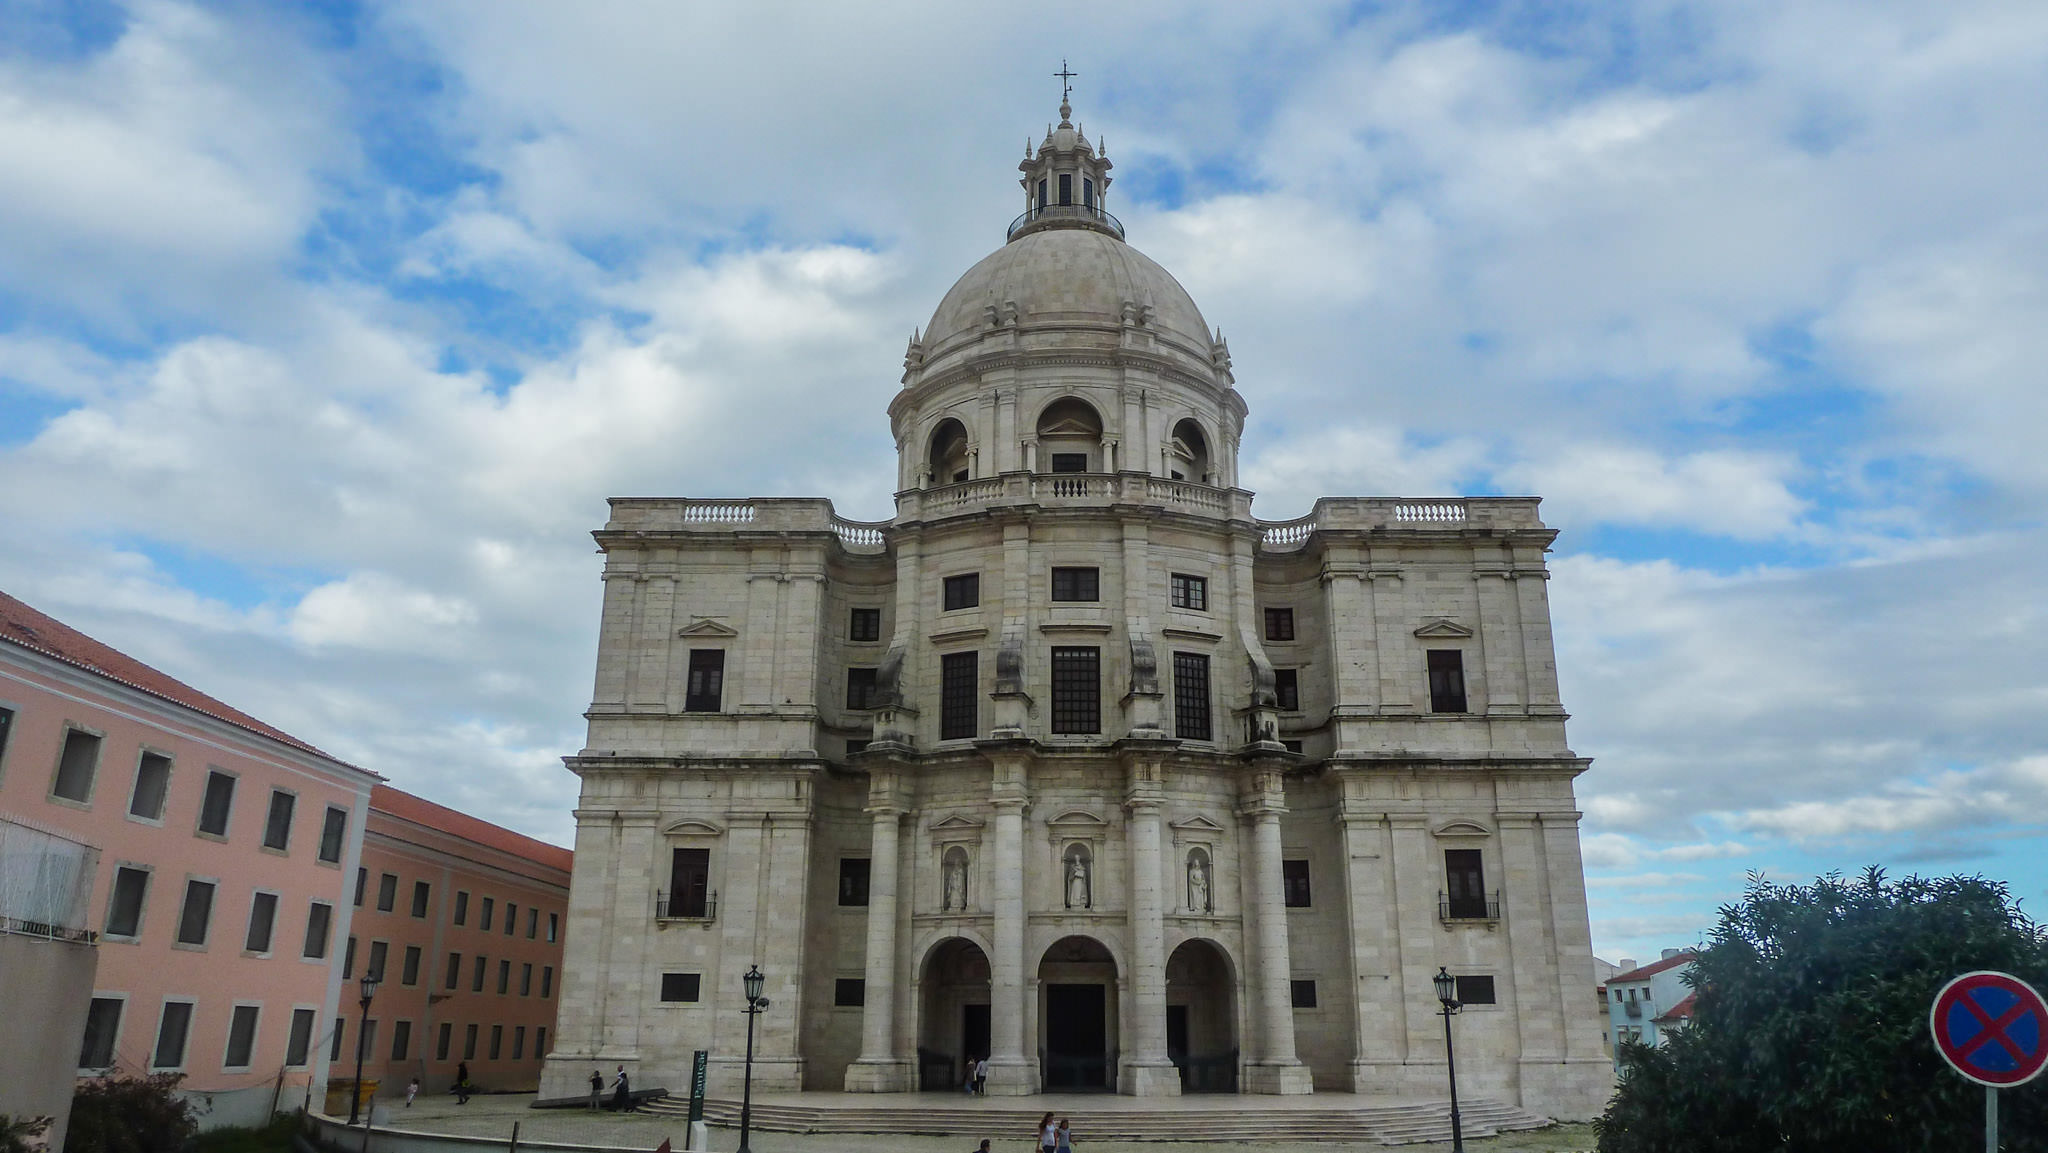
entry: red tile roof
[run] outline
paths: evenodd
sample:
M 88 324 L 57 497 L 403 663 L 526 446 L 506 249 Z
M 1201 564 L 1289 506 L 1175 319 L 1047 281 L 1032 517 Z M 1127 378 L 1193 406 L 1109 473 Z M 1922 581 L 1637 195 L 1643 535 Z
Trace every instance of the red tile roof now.
M 260 721 L 168 675 L 74 629 L 0 591 L 0 640 L 25 648 L 191 710 L 301 750 L 344 764 L 313 746 Z
M 573 854 L 570 850 L 549 844 L 380 783 L 372 791 L 371 809 L 419 825 L 434 829 L 513 855 L 568 872 L 572 868 Z
M 1698 993 L 1690 993 L 1682 1000 L 1665 1013 L 1653 1019 L 1659 1023 L 1671 1021 L 1689 1020 L 1693 1017 Z
M 1695 951 L 1687 950 L 1672 956 L 1609 978 L 1607 983 L 1611 985 L 1643 980 L 1676 967 L 1688 964 L 1696 960 L 1698 955 Z

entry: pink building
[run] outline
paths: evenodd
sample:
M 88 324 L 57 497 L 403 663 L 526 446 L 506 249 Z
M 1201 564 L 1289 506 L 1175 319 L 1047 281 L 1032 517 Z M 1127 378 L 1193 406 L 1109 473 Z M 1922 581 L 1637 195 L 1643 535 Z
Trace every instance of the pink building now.
M 352 892 L 376 775 L 334 758 L 0 593 L 0 816 L 59 832 L 101 851 L 86 923 L 100 934 L 97 975 L 82 1040 L 74 1054 L 80 1072 L 181 1072 L 206 1125 L 260 1122 L 273 1103 L 293 1107 L 326 1082 L 341 979 L 335 959 L 352 933 Z M 33 991 L 0 987 L 0 1012 Z
M 356 990 L 364 972 L 382 975 L 368 1014 L 363 1076 L 380 1081 L 380 1096 L 398 1095 L 415 1075 L 427 1092 L 442 1092 L 453 1082 L 458 1065 L 467 1063 L 471 1083 L 488 1090 L 534 1090 L 555 1020 L 572 853 L 380 784 L 372 795 L 360 868 L 353 883 L 354 922 L 343 947 L 344 1025 L 331 1045 L 336 1077 L 353 1077 L 361 1018 Z

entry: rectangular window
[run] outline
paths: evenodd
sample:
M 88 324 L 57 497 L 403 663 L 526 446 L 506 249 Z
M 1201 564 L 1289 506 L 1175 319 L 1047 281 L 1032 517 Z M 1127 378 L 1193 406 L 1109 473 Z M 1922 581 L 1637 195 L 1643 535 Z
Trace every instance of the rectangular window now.
M 1283 906 L 1290 908 L 1311 908 L 1311 896 L 1309 862 L 1305 859 L 1283 860 Z
M 1072 183 L 1073 177 L 1071 173 L 1060 173 L 1057 178 L 1058 200 L 1059 205 L 1072 205 Z
M 666 912 L 668 917 L 702 918 L 708 915 L 709 888 L 709 850 L 702 848 L 677 848 L 672 851 L 671 880 Z
M 543 1026 L 536 1028 L 535 1036 L 534 1053 L 537 1058 L 545 1057 L 547 1052 L 547 1028 Z
M 1170 602 L 1173 608 L 1207 612 L 1207 582 L 1205 577 L 1176 573 L 1170 575 Z
M 198 946 L 206 945 L 210 924 L 210 915 L 216 888 L 212 882 L 188 879 L 176 937 L 177 943 Z
M 481 954 L 474 957 L 471 986 L 472 992 L 479 993 L 483 992 L 487 968 L 487 958 Z
M 374 1054 L 376 1046 L 377 1030 L 380 1020 L 372 1018 L 362 1024 L 362 1051 L 368 1054 Z
M 407 1020 L 399 1020 L 394 1023 L 393 1042 L 391 1053 L 391 1061 L 405 1061 L 409 1053 L 411 1022 Z
M 386 967 L 389 945 L 388 941 L 376 940 L 371 943 L 368 962 L 365 968 L 366 974 L 381 982 L 386 979 Z
M 685 702 L 685 712 L 718 712 L 721 708 L 723 677 L 726 652 L 722 649 L 694 649 L 690 651 Z
M 1463 713 L 1468 711 L 1461 650 L 1427 650 L 1427 661 L 1432 713 Z
M 9 740 L 14 713 L 12 709 L 0 707 L 0 764 L 4 764 L 5 755 Z
M 1265 632 L 1265 639 L 1269 641 L 1291 641 L 1296 640 L 1294 613 L 1292 608 L 1279 608 L 1269 607 L 1264 610 Z
M 529 906 L 525 936 L 529 940 L 537 938 L 538 928 L 539 909 Z
M 380 876 L 376 910 L 380 912 L 392 912 L 395 908 L 398 883 L 398 876 L 383 872 Z
M 295 808 L 296 796 L 288 792 L 272 789 L 262 843 L 263 847 L 280 851 L 288 850 L 292 818 Z
M 330 1050 L 330 1062 L 338 1062 L 341 1058 L 343 1052 L 346 1027 L 346 1021 L 344 1017 L 337 1016 L 332 1034 Z
M 479 923 L 480 930 L 484 932 L 491 931 L 494 921 L 495 903 L 494 898 L 486 896 L 481 899 Z
M 289 1032 L 285 1065 L 296 1069 L 308 1065 L 313 1039 L 313 1032 L 317 1019 L 317 1010 L 310 1008 L 294 1008 Z
M 430 901 L 431 887 L 428 881 L 416 881 L 412 891 L 411 908 L 410 912 L 412 917 L 423 919 L 427 917 Z
M 542 971 L 541 994 L 542 999 L 551 998 L 553 989 L 554 971 L 552 966 L 544 966 Z
M 215 770 L 209 772 L 204 790 L 198 827 L 198 833 L 224 838 L 228 832 L 237 778 L 230 774 Z
M 1299 711 L 1300 707 L 1299 701 L 1298 670 L 1291 668 L 1275 669 L 1275 690 L 1277 707 L 1283 711 Z
M 1177 652 L 1173 655 L 1175 734 L 1179 739 L 1207 741 L 1212 739 L 1209 680 L 1209 657 L 1204 654 Z
M 1056 602 L 1095 602 L 1099 600 L 1099 568 L 1055 567 L 1052 571 L 1052 600 Z
M 1051 651 L 1051 698 L 1052 706 L 1051 731 L 1055 734 L 1092 734 L 1101 732 L 1100 687 L 1100 650 L 1095 647 L 1054 647 Z
M 52 796 L 81 803 L 89 802 L 102 741 L 99 736 L 76 729 L 68 729 L 65 734 L 57 772 L 51 791 Z
M 497 987 L 497 994 L 506 995 L 509 991 L 510 985 L 511 963 L 509 959 L 500 959 L 499 964 Z
M 850 710 L 866 710 L 875 707 L 877 669 L 870 667 L 848 667 L 846 682 L 846 708 Z
M 865 981 L 860 978 L 839 978 L 835 980 L 834 1007 L 859 1007 L 865 1004 Z
M 1075 453 L 1064 453 L 1056 452 L 1050 454 L 1049 468 L 1052 473 L 1063 474 L 1087 473 L 1089 465 L 1089 454 L 1085 452 Z
M 125 1005 L 124 999 L 94 997 L 90 1002 L 78 1064 L 78 1068 L 96 1070 L 109 1068 L 114 1065 L 119 1026 Z
M 880 639 L 881 610 L 877 608 L 854 608 L 850 610 L 849 640 L 855 642 L 874 642 Z
M 362 907 L 367 892 L 368 872 L 367 868 L 359 867 L 357 872 L 352 903 L 357 908 Z
M 838 905 L 844 907 L 866 907 L 869 903 L 870 858 L 841 858 L 840 863 Z
M 501 1058 L 503 1034 L 503 1025 L 491 1025 L 490 1040 L 488 1059 L 496 1061 Z
M 129 815 L 148 820 L 160 820 L 163 815 L 172 763 L 171 758 L 145 750 L 140 756 L 129 808 Z
M 444 984 L 445 988 L 451 991 L 457 989 L 460 980 L 462 953 L 451 951 L 447 957 L 446 970 Z
M 264 892 L 254 893 L 245 940 L 245 951 L 255 953 L 270 953 L 278 899 L 276 894 Z
M 466 924 L 470 895 L 467 891 L 459 891 L 456 893 L 452 920 L 455 926 L 462 926 Z
M 452 1024 L 444 1021 L 439 1027 L 435 1049 L 435 1060 L 440 1061 L 446 1061 L 449 1057 L 452 1038 Z
M 1291 1007 L 1298 1009 L 1309 1009 L 1316 1008 L 1318 1003 L 1317 998 L 1316 982 L 1312 980 L 1290 980 Z
M 948 611 L 979 607 L 979 573 L 971 573 L 943 578 L 943 610 Z
M 1037 181 L 1036 192 L 1036 205 L 1041 210 L 1045 208 L 1047 203 L 1047 181 L 1042 178 Z
M 1491 1005 L 1496 1003 L 1495 978 L 1489 974 L 1477 976 L 1456 976 L 1455 981 L 1455 999 L 1463 1005 Z
M 342 974 L 344 979 L 352 979 L 357 948 L 357 938 L 352 935 L 346 940 Z
M 1091 209 L 1095 206 L 1094 191 L 1094 184 L 1091 178 L 1083 178 L 1083 206 Z
M 315 901 L 310 903 L 308 921 L 301 956 L 310 959 L 320 959 L 326 957 L 332 914 L 332 906 L 324 902 Z
M 347 811 L 338 807 L 329 807 L 325 814 L 318 859 L 324 863 L 338 864 L 342 859 L 346 834 Z
M 227 1048 L 223 1064 L 226 1069 L 242 1069 L 251 1066 L 260 1012 L 259 1006 L 250 1005 L 235 1005 L 232 1010 Z
M 533 972 L 533 965 L 529 963 L 523 963 L 521 973 L 519 992 L 519 996 L 526 997 L 531 995 Z
M 941 680 L 941 739 L 970 739 L 978 735 L 978 654 L 973 652 L 947 654 L 942 657 Z
M 185 1001 L 170 1001 L 163 1004 L 156 1044 L 152 1059 L 152 1069 L 177 1069 L 183 1067 L 193 1003 Z
M 554 944 L 558 939 L 558 930 L 559 922 L 557 913 L 550 912 L 548 916 L 546 941 Z
M 116 869 L 113 889 L 110 898 L 106 933 L 112 937 L 139 937 L 143 910 L 149 879 L 149 871 L 136 868 L 120 867 Z
M 526 1026 L 521 1025 L 514 1028 L 512 1053 L 510 1058 L 515 1061 L 523 1059 L 526 1033 Z
M 414 986 L 419 983 L 419 974 L 422 958 L 422 948 L 416 945 L 407 945 L 404 950 L 401 974 L 401 985 Z
M 478 1033 L 479 1026 L 475 1024 L 470 1024 L 465 1027 L 464 1047 L 462 1059 L 466 1061 L 475 1059 L 477 1051 Z
M 1446 875 L 1446 916 L 1455 919 L 1486 919 L 1489 911 L 1484 885 L 1484 877 L 1481 851 L 1476 849 L 1449 849 L 1444 852 Z
M 504 935 L 510 936 L 515 934 L 516 930 L 518 907 L 516 903 L 508 901 L 505 908 L 504 929 Z
M 1301 754 L 1304 746 L 1302 740 L 1287 739 L 1283 739 L 1281 743 L 1284 749 L 1290 753 Z
M 663 973 L 661 979 L 660 1000 L 664 1002 L 695 1003 L 699 998 L 701 975 L 697 973 Z

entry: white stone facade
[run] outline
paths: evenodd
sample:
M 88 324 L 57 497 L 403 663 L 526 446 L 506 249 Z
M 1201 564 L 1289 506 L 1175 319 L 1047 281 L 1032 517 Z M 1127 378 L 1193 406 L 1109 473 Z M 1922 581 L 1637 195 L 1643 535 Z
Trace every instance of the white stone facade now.
M 620 499 L 597 537 L 608 564 L 589 744 L 567 763 L 583 778 L 562 1005 L 542 1093 L 573 1096 L 593 1067 L 629 1066 L 637 1084 L 685 1089 L 693 1050 L 711 1051 L 713 1093 L 736 1093 L 746 1031 L 740 976 L 759 963 L 773 1004 L 758 1020 L 755 1086 L 880 1092 L 958 1082 L 966 1057 L 987 1056 L 992 1095 L 1096 1085 L 1126 1093 L 1343 1091 L 1440 1097 L 1445 1056 L 1431 979 L 1441 965 L 1470 980 L 1457 1035 L 1461 1088 L 1566 1118 L 1597 1113 L 1610 1086 L 1597 1026 L 1584 1011 L 1592 964 L 1572 781 L 1587 765 L 1566 746 L 1545 591 L 1547 530 L 1532 499 L 1327 498 L 1296 522 L 1257 521 L 1235 469 L 1244 415 L 1226 347 L 1173 278 L 1127 244 L 1103 206 L 1110 166 L 1066 119 L 1022 166 L 1027 204 L 1006 245 L 963 276 L 907 353 L 902 388 L 890 407 L 902 474 L 893 521 L 846 523 L 824 499 Z

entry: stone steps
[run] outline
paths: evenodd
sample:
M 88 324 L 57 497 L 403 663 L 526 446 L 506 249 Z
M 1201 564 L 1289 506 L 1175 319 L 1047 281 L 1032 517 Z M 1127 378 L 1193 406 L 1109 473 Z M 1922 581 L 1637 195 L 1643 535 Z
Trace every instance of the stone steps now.
M 1082 1140 L 1190 1141 L 1329 1140 L 1367 1141 L 1390 1145 L 1450 1140 L 1449 1112 L 1445 1101 L 1365 1106 L 1278 1108 L 1180 1109 L 1171 1106 L 1061 1109 Z M 971 1138 L 1032 1133 L 1044 1109 L 946 1105 L 942 1094 L 914 1104 L 824 1106 L 760 1103 L 753 1105 L 751 1126 L 772 1132 L 955 1135 Z M 1550 1120 L 1499 1102 L 1481 1099 L 1460 1103 L 1463 1134 L 1474 1138 L 1547 1126 Z M 741 1103 L 713 1098 L 705 1103 L 706 1121 L 724 1127 L 736 1127 Z M 688 1098 L 672 1096 L 643 1106 L 643 1111 L 686 1116 Z

